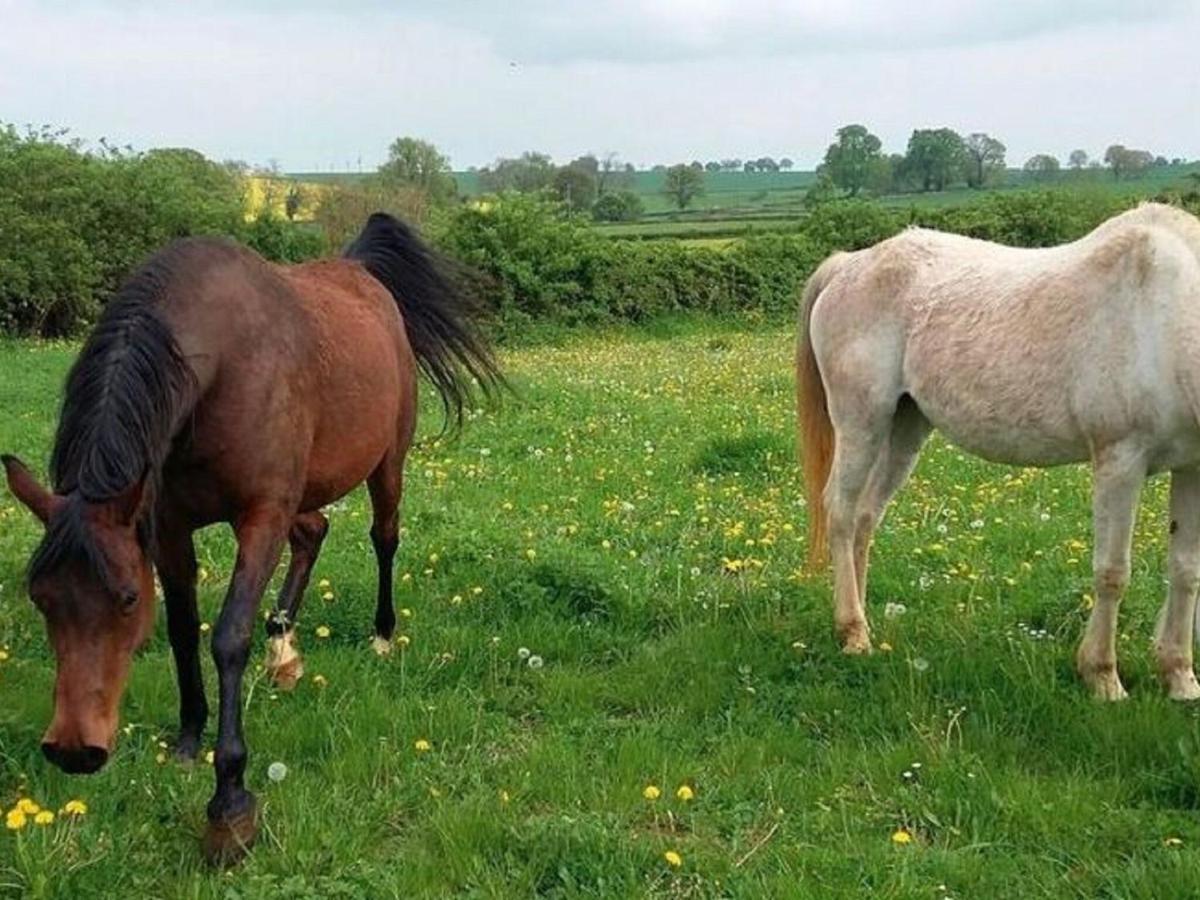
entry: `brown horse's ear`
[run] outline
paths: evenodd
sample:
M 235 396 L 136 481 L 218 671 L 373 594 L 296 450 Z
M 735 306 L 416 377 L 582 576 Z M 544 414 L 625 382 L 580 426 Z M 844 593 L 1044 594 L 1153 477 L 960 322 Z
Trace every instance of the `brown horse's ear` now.
M 136 522 L 145 492 L 146 477 L 143 476 L 111 500 L 107 501 L 107 505 L 115 521 L 122 526 L 131 526 Z
M 61 506 L 64 501 L 41 485 L 26 466 L 14 456 L 4 454 L 0 459 L 3 463 L 10 491 L 23 504 L 44 524 L 48 524 L 52 516 Z

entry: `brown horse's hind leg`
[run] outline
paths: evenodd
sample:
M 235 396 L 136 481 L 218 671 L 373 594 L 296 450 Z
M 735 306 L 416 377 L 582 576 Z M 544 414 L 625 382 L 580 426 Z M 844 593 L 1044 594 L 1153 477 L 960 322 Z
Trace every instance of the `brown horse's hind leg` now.
M 399 542 L 399 504 L 403 487 L 402 456 L 392 449 L 368 479 L 368 487 L 373 509 L 373 522 L 370 534 L 378 565 L 378 588 L 375 618 L 375 636 L 371 645 L 377 654 L 384 655 L 390 652 L 396 621 L 393 600 L 393 563 Z
M 871 541 L 891 499 L 908 478 L 917 461 L 921 447 L 931 431 L 931 425 L 912 400 L 905 395 L 898 406 L 888 442 L 877 458 L 860 501 L 856 522 L 855 545 L 855 569 L 858 594 L 865 608 L 867 600 L 867 579 Z
M 303 661 L 296 646 L 294 627 L 298 611 L 314 565 L 328 530 L 328 521 L 322 513 L 315 511 L 298 515 L 293 522 L 289 534 L 291 556 L 274 614 L 267 620 L 268 648 L 266 667 L 275 684 L 283 690 L 291 690 L 303 675 Z

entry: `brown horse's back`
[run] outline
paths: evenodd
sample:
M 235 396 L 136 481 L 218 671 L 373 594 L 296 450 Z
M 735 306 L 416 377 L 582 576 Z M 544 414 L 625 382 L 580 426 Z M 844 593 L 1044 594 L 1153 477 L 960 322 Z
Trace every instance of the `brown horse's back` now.
M 414 428 L 417 386 L 416 365 L 399 311 L 390 293 L 355 261 L 336 259 L 291 266 L 270 265 L 252 252 L 223 241 L 196 238 L 180 243 L 178 251 L 187 279 L 177 277 L 163 308 L 197 377 L 200 395 L 192 414 L 193 426 L 180 435 L 170 459 L 172 497 L 196 523 L 227 520 L 235 510 L 272 500 L 305 512 L 339 499 L 368 476 L 398 440 L 407 440 Z

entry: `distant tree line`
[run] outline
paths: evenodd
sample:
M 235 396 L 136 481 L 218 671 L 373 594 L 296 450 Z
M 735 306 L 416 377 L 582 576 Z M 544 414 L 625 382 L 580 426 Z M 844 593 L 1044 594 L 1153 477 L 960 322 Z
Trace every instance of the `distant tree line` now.
M 852 198 L 866 192 L 878 195 L 894 193 L 940 191 L 959 185 L 979 189 L 1001 183 L 1007 175 L 1006 147 L 1000 140 L 986 133 L 976 132 L 964 137 L 951 128 L 917 129 L 913 131 L 903 154 L 885 154 L 880 139 L 861 124 L 851 124 L 838 129 L 817 170 L 819 181 L 809 194 L 818 199 L 834 196 L 838 189 Z M 1084 149 L 1070 152 L 1067 163 L 1073 171 L 1107 166 L 1115 179 L 1134 177 L 1149 167 L 1168 165 L 1168 160 L 1144 150 L 1129 149 L 1118 143 L 1107 148 L 1101 160 L 1092 160 Z M 1029 158 L 1021 167 L 1025 175 L 1032 182 L 1048 182 L 1060 176 L 1062 169 L 1059 159 L 1052 154 L 1040 153 Z

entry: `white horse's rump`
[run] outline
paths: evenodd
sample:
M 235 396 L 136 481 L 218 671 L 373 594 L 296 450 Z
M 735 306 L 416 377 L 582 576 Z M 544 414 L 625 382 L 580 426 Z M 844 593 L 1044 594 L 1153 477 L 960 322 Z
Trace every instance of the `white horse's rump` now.
M 1089 460 L 1095 469 L 1094 504 L 1096 602 L 1077 656 L 1079 671 L 1098 695 L 1112 700 L 1125 695 L 1116 670 L 1115 629 L 1118 602 L 1128 579 L 1131 536 L 1142 480 L 1153 471 L 1172 471 L 1170 589 L 1155 639 L 1159 670 L 1172 698 L 1200 699 L 1200 689 L 1192 670 L 1192 625 L 1200 574 L 1200 220 L 1172 207 L 1148 204 L 1113 218 L 1077 242 L 1048 249 L 1016 249 L 930 230 L 912 229 L 865 250 L 831 257 L 816 271 L 805 291 L 797 365 L 801 440 L 809 492 L 814 560 L 823 555 L 826 536 L 833 565 L 837 625 L 848 653 L 871 648 L 864 606 L 869 545 L 887 502 L 907 477 L 931 428 L 937 427 L 953 442 L 986 459 L 1021 465 L 1047 466 Z

